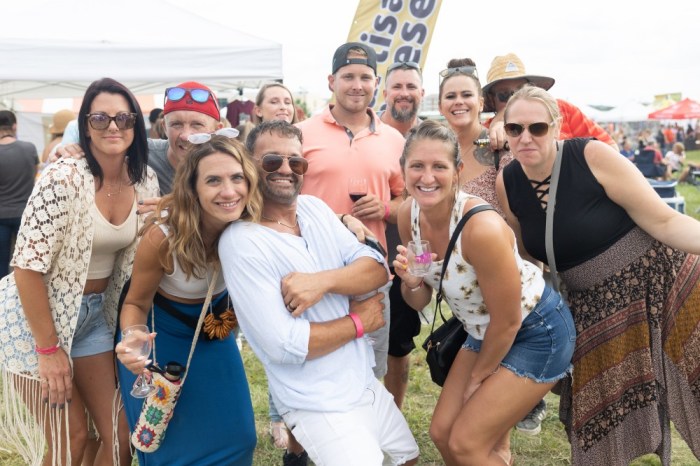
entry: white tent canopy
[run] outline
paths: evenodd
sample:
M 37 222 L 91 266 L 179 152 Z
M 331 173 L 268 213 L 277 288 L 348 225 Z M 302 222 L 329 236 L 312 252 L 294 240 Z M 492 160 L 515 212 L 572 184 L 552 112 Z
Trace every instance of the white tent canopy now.
M 190 80 L 200 81 L 220 93 L 244 87 L 259 87 L 261 82 L 282 78 L 282 44 L 252 36 L 211 21 L 161 0 L 122 0 L 112 3 L 90 0 L 19 0 L 3 5 L 3 21 L 0 36 L 0 99 L 74 97 L 82 96 L 90 82 L 103 77 L 111 77 L 123 83 L 136 94 L 162 93 L 167 86 Z
M 648 114 L 653 110 L 651 107 L 639 102 L 633 101 L 628 101 L 606 112 L 602 112 L 599 121 L 606 122 L 634 122 L 647 121 Z

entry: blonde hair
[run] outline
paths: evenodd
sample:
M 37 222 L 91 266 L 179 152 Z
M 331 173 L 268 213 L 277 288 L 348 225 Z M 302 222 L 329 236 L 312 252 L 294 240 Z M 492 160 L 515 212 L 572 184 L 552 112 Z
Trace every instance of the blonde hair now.
M 538 101 L 544 105 L 550 115 L 553 122 L 558 121 L 561 117 L 558 104 L 554 98 L 545 90 L 539 87 L 527 84 L 513 94 L 507 102 L 504 112 L 504 122 L 508 123 L 508 114 L 510 109 L 515 102 L 519 100 L 523 100 Z
M 201 145 L 194 145 L 185 159 L 178 168 L 174 180 L 172 193 L 163 197 L 154 212 L 147 221 L 147 225 L 165 223 L 170 230 L 170 234 L 161 251 L 161 265 L 166 266 L 166 262 L 173 254 L 188 278 L 204 278 L 208 263 L 218 263 L 218 239 L 208 246 L 204 242 L 201 229 L 201 208 L 196 189 L 199 163 L 207 156 L 217 153 L 229 155 L 241 164 L 248 189 L 247 203 L 239 219 L 259 222 L 262 211 L 262 196 L 258 188 L 258 172 L 243 144 L 238 140 L 212 134 L 211 140 Z

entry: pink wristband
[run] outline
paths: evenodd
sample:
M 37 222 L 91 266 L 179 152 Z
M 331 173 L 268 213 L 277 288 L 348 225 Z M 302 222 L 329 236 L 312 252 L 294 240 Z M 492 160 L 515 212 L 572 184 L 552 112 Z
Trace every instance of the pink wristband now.
M 355 326 L 356 330 L 356 338 L 361 338 L 364 334 L 364 329 L 361 320 L 357 314 L 350 312 L 349 316 L 352 320 Z
M 385 222 L 388 221 L 388 220 L 390 216 L 390 212 L 389 203 L 385 203 L 385 210 L 384 219 L 383 219 Z
M 40 355 L 51 355 L 56 353 L 60 347 L 60 342 L 54 346 L 45 348 L 41 348 L 35 345 L 35 352 Z

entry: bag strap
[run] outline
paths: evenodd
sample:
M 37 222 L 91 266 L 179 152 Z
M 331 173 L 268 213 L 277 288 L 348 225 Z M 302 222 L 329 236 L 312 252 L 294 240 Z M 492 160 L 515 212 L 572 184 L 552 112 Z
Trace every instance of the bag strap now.
M 199 336 L 205 316 L 212 300 L 213 290 L 218 278 L 219 268 L 217 266 L 212 275 L 208 290 L 199 318 L 195 331 L 191 347 L 185 367 L 185 373 L 182 378 L 181 385 L 185 382 L 188 372 L 189 367 Z M 152 308 L 151 316 L 152 328 L 155 329 L 154 313 L 154 309 Z M 153 348 L 153 360 L 157 362 L 156 355 L 156 348 L 155 341 L 154 339 Z
M 546 214 L 545 237 L 545 245 L 548 264 L 550 271 L 552 285 L 555 291 L 559 292 L 559 278 L 557 272 L 553 244 L 553 218 L 556 201 L 556 194 L 558 185 L 564 141 L 556 141 L 557 151 L 550 179 L 549 195 L 547 205 Z
M 436 296 L 436 309 L 430 334 L 432 334 L 435 324 L 438 312 L 443 322 L 447 322 L 442 313 L 440 305 L 443 298 L 442 281 L 447 269 L 448 263 L 456 243 L 467 221 L 475 214 L 480 212 L 494 209 L 490 204 L 481 204 L 473 207 L 463 216 L 457 225 L 451 237 L 443 260 L 443 264 Z

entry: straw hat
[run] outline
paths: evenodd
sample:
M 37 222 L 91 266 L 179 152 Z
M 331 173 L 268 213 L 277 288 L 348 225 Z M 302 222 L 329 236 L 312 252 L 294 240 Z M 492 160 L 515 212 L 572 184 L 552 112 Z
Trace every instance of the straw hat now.
M 553 78 L 527 74 L 523 63 L 516 54 L 510 53 L 506 55 L 495 57 L 487 74 L 487 83 L 483 88 L 483 93 L 488 95 L 492 86 L 498 82 L 511 79 L 524 79 L 536 86 L 548 90 L 554 85 L 555 81 Z M 484 112 L 496 111 L 492 108 L 484 108 Z
M 49 133 L 54 134 L 63 134 L 68 123 L 76 118 L 74 112 L 68 109 L 64 109 L 54 113 L 52 123 L 49 127 Z

